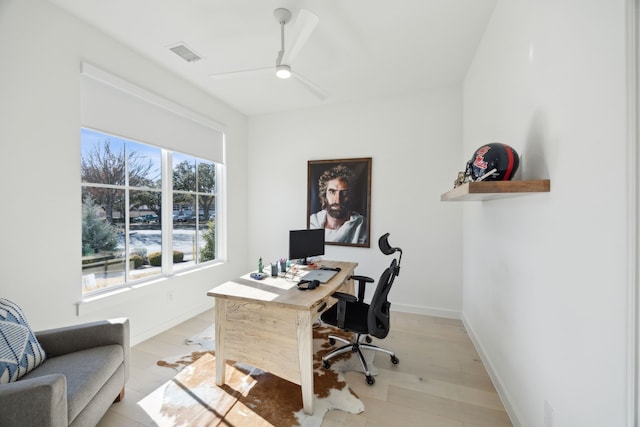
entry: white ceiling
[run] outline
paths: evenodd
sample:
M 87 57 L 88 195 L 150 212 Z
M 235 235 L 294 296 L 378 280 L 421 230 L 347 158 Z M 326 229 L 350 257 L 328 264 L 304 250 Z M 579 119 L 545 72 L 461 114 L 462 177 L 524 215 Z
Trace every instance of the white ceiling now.
M 256 115 L 405 93 L 460 82 L 464 76 L 497 0 L 402 0 L 393 2 L 385 0 L 75 0 L 49 0 L 184 78 L 246 115 Z M 320 100 L 296 79 L 280 80 L 271 72 L 250 74 L 219 80 L 211 78 L 211 74 L 239 70 L 274 66 L 280 46 L 280 27 L 272 13 L 279 7 L 289 8 L 294 17 L 285 29 L 285 39 L 300 8 L 310 11 L 320 18 L 317 26 L 291 65 L 292 69 L 328 92 L 326 100 Z M 196 62 L 188 63 L 167 48 L 183 43 L 204 58 Z

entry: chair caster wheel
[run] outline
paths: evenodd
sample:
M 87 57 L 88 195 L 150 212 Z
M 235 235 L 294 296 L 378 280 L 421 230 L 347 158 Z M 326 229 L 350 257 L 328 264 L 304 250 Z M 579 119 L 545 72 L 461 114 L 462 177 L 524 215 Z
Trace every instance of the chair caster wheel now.
M 393 355 L 391 356 L 390 356 L 392 364 L 397 365 L 399 363 L 399 359 L 394 355 Z
M 332 364 L 328 361 L 323 361 L 323 366 L 325 369 L 329 369 L 331 365 Z
M 366 381 L 368 385 L 373 385 L 375 382 L 375 378 L 374 380 L 373 376 L 366 376 Z
M 366 342 L 370 344 L 372 342 L 372 338 L 371 337 L 367 335 L 365 339 Z
M 329 342 L 331 345 L 335 345 L 336 340 L 332 338 L 329 338 Z

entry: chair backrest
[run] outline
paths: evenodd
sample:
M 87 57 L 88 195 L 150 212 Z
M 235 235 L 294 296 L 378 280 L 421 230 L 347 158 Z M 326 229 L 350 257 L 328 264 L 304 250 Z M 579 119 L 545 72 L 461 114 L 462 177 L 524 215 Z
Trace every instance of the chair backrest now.
M 398 261 L 394 258 L 388 268 L 384 270 L 379 280 L 370 304 L 367 321 L 368 329 L 369 334 L 377 338 L 384 338 L 388 335 L 390 327 L 390 303 L 387 298 L 392 285 L 399 270 Z

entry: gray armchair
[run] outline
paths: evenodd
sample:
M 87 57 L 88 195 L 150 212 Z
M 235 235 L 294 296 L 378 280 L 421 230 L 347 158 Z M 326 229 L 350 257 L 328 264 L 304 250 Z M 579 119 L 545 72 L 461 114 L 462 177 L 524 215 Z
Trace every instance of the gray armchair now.
M 118 401 L 124 397 L 124 387 L 129 375 L 130 342 L 128 318 L 93 322 L 34 333 L 48 357 L 42 364 L 17 381 L 0 385 L 0 426 L 14 427 L 25 426 L 53 427 L 64 426 L 95 426 L 104 415 L 114 401 Z

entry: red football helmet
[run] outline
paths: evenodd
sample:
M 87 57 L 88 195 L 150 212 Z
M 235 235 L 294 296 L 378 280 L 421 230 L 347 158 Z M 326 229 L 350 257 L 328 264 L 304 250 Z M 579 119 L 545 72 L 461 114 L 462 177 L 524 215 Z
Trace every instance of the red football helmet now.
M 511 180 L 518 169 L 519 163 L 519 157 L 516 151 L 508 145 L 501 143 L 489 143 L 481 147 L 475 151 L 472 158 L 467 162 L 465 176 L 470 181 L 486 181 Z

